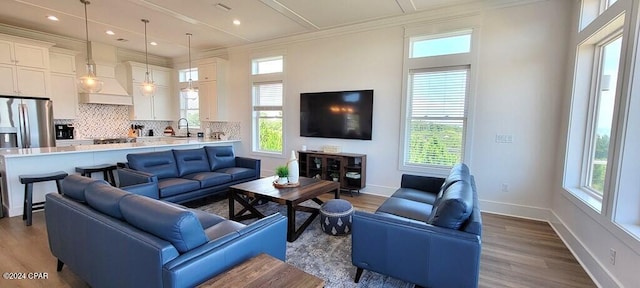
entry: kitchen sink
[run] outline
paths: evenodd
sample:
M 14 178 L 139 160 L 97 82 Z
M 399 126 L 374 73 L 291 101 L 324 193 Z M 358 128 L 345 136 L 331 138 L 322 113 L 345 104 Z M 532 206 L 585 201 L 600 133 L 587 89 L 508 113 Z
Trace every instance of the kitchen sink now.
M 170 137 L 177 138 L 191 138 L 185 135 L 175 135 Z

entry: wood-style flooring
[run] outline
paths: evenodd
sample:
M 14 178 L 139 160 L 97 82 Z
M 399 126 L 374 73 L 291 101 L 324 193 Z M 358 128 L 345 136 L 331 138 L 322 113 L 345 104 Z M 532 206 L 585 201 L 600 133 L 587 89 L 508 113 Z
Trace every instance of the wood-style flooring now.
M 481 260 L 480 287 L 592 287 L 596 286 L 556 234 L 548 223 L 498 215 L 483 213 L 483 242 Z M 0 273 L 47 273 L 48 279 L 34 280 L 7 280 L 0 277 L 0 287 L 89 287 L 66 267 L 60 272 L 56 272 L 56 260 L 49 251 L 46 228 L 44 221 L 44 212 L 35 212 L 33 220 L 33 226 L 26 227 L 21 217 L 5 218 L 0 219 Z M 342 198 L 350 201 L 358 210 L 373 211 L 384 201 L 383 197 L 363 194 L 353 197 L 343 194 Z M 320 198 L 330 199 L 331 195 L 327 194 Z

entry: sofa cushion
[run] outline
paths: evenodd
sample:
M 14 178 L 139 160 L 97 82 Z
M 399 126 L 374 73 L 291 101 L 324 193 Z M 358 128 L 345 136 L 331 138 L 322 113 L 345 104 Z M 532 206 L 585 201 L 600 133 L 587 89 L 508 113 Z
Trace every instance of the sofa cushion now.
M 85 193 L 85 189 L 90 185 L 99 185 L 104 184 L 109 185 L 106 181 L 102 180 L 98 180 L 82 176 L 75 174 L 73 174 L 66 177 L 62 182 L 62 194 L 78 202 L 86 202 Z M 102 184 L 95 184 L 100 183 Z
M 200 182 L 193 180 L 178 178 L 167 178 L 163 179 L 158 179 L 158 186 L 160 197 L 161 198 L 175 195 L 200 189 Z
M 233 221 L 229 220 L 225 220 L 204 230 L 209 241 L 217 239 L 231 233 L 235 233 L 239 230 L 245 227 L 246 225 Z
M 255 177 L 256 173 L 257 172 L 253 169 L 240 167 L 231 167 L 227 168 L 224 168 L 215 170 L 215 172 L 223 173 L 231 175 L 231 179 L 234 181 L 249 178 Z
M 178 177 L 179 173 L 173 153 L 171 150 L 143 153 L 128 154 L 127 158 L 130 168 L 136 170 L 145 172 L 156 175 L 158 179 Z
M 432 225 L 454 229 L 460 229 L 461 225 L 468 219 L 473 209 L 473 193 L 471 185 L 466 181 L 458 181 L 450 185 L 448 189 L 444 191 L 442 198 L 438 200 L 438 204 L 434 206 L 432 211 L 428 218 L 427 223 Z
M 231 175 L 225 173 L 211 172 L 201 172 L 199 173 L 189 174 L 182 177 L 186 179 L 195 180 L 200 182 L 200 187 L 203 188 L 211 187 L 227 183 L 233 180 Z
M 193 212 L 165 203 L 161 201 L 138 195 L 132 194 L 120 200 L 120 209 L 125 220 L 132 225 L 140 229 L 152 234 L 173 244 L 179 252 L 184 253 L 207 242 L 207 238 L 201 225 L 196 216 Z
M 393 197 L 389 197 L 376 211 L 376 213 L 383 213 L 390 214 L 402 217 L 416 220 L 424 222 L 427 222 L 428 218 L 432 211 L 432 205 L 425 203 L 415 201 L 411 200 Z
M 436 194 L 429 192 L 411 188 L 399 188 L 391 197 L 406 199 L 424 203 L 433 205 L 436 198 Z
M 172 150 L 177 164 L 179 178 L 185 175 L 199 172 L 210 171 L 210 166 L 208 160 L 207 155 L 203 147 L 196 149 Z
M 124 218 L 121 213 L 119 204 L 122 199 L 132 194 L 109 185 L 105 183 L 104 185 L 90 185 L 85 191 L 85 196 L 87 204 L 96 210 L 103 213 L 121 220 Z
M 453 183 L 460 181 L 465 181 L 470 182 L 470 173 L 467 165 L 463 163 L 458 163 L 452 167 L 450 173 L 447 177 L 443 183 L 439 192 L 436 196 L 436 198 L 433 204 L 435 206 L 437 206 L 439 202 L 443 195 L 444 191 L 448 189 Z
M 233 146 L 206 146 L 205 148 L 208 158 L 210 166 L 210 171 L 215 171 L 224 168 L 235 167 L 235 155 L 234 151 Z

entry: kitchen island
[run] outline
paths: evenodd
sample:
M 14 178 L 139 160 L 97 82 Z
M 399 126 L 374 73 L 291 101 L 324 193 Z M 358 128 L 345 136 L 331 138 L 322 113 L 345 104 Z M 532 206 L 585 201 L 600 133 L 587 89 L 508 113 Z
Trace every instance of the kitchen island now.
M 218 140 L 202 138 L 162 138 L 161 140 L 150 142 L 71 146 L 21 149 L 13 148 L 0 150 L 0 172 L 2 179 L 0 185 L 2 192 L 3 207 L 5 214 L 11 217 L 22 215 L 24 198 L 24 185 L 19 182 L 19 175 L 47 173 L 58 171 L 64 171 L 70 174 L 75 174 L 75 167 L 122 162 L 126 162 L 126 155 L 132 153 L 139 153 L 177 149 L 191 149 L 209 146 L 235 145 L 240 140 Z M 46 193 L 56 192 L 55 181 L 34 184 L 33 203 L 42 202 Z M 95 173 L 94 177 L 102 177 L 102 173 Z

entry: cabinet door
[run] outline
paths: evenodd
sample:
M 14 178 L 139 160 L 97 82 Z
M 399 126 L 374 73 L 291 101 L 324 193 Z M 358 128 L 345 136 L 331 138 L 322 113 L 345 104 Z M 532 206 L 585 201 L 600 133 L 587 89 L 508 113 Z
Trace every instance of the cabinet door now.
M 216 63 L 206 63 L 208 64 L 203 64 L 198 66 L 198 81 L 212 81 L 216 80 L 217 75 L 216 70 Z
M 30 68 L 22 67 L 17 67 L 17 82 L 18 92 L 23 96 L 44 97 L 48 97 L 47 88 L 47 71 L 43 69 Z
M 16 82 L 16 67 L 12 64 L 4 65 L 6 64 L 0 64 L 0 94 L 5 95 L 17 95 Z
M 2 40 L 0 40 L 0 63 L 3 64 L 14 64 L 14 63 L 13 42 L 6 41 Z
M 131 109 L 131 120 L 154 120 L 153 116 L 152 105 L 152 97 L 142 95 L 142 94 L 139 88 L 141 83 L 133 83 L 133 106 Z
M 75 119 L 77 115 L 78 99 L 78 95 L 75 75 L 58 73 L 51 73 L 51 93 L 50 97 L 53 102 L 53 111 L 55 119 Z
M 171 121 L 176 119 L 177 114 L 173 107 L 174 107 L 172 99 L 175 97 L 171 97 L 171 89 L 166 86 L 157 86 L 155 94 L 153 98 L 153 111 L 155 120 L 164 120 Z
M 145 80 L 146 68 L 132 65 L 131 68 L 132 83 L 133 81 L 134 83 L 134 89 L 136 89 L 136 82 L 138 82 L 137 86 Z
M 165 86 L 170 86 L 171 82 L 171 75 L 170 71 L 168 71 L 155 69 L 150 72 L 152 72 L 153 80 L 156 85 Z
M 212 114 L 212 105 L 211 100 L 212 96 L 211 95 L 215 93 L 216 83 L 210 81 L 208 82 L 199 82 L 199 89 L 198 93 L 199 101 L 199 113 L 201 121 L 213 121 Z
M 60 73 L 73 74 L 75 75 L 76 71 L 75 60 L 75 56 L 73 55 L 57 53 L 50 53 L 50 72 Z
M 46 69 L 48 66 L 48 49 L 41 47 L 18 43 L 15 43 L 14 46 L 16 65 L 26 67 L 41 68 Z

